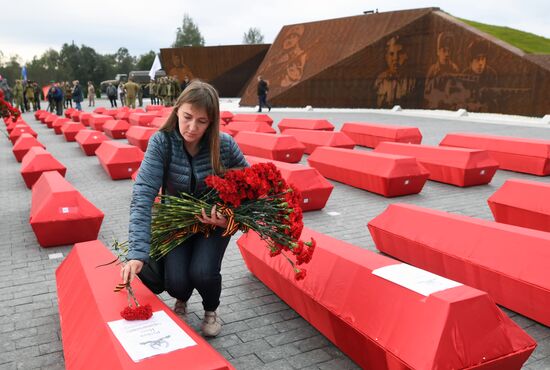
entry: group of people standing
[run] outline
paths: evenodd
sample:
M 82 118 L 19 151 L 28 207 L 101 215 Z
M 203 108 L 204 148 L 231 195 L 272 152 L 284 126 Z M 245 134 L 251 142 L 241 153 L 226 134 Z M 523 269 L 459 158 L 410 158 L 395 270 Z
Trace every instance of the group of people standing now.
M 44 96 L 42 91 L 37 82 L 28 80 L 16 80 L 15 84 L 13 88 L 9 86 L 6 79 L 1 79 L 0 87 L 4 92 L 6 101 L 10 102 L 12 104 L 22 112 L 33 111 L 40 109 L 40 101 Z

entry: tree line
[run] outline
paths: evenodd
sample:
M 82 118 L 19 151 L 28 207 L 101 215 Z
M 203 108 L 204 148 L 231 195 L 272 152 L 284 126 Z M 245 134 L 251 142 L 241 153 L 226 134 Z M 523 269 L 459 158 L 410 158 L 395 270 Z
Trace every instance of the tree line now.
M 59 51 L 52 49 L 47 50 L 40 56 L 36 56 L 29 62 L 23 64 L 18 56 L 12 56 L 7 59 L 0 49 L 0 75 L 8 80 L 12 87 L 15 80 L 22 78 L 21 73 L 24 64 L 26 67 L 28 79 L 35 81 L 43 86 L 52 81 L 72 81 L 76 79 L 84 83 L 91 80 L 96 87 L 103 81 L 113 79 L 116 74 L 127 74 L 133 70 L 149 70 L 154 62 L 155 54 L 153 50 L 139 56 L 132 56 L 126 47 L 120 47 L 115 54 L 101 54 L 95 51 L 92 47 L 85 45 L 78 46 L 73 43 L 64 43 Z M 174 47 L 193 46 L 204 46 L 205 42 L 204 38 L 201 34 L 198 26 L 188 14 L 184 14 L 181 27 L 177 27 L 175 41 L 170 46 Z M 263 43 L 264 38 L 259 29 L 251 27 L 243 36 L 243 44 L 254 44 Z

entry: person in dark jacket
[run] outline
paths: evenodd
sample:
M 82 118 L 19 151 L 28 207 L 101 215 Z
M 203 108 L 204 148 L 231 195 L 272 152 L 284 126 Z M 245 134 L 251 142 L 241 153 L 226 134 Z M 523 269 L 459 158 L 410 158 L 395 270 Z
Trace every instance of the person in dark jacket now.
M 129 249 L 126 262 L 121 271 L 123 283 L 130 282 L 136 275 L 157 294 L 164 290 L 177 299 L 174 310 L 178 314 L 185 317 L 187 310 L 187 302 L 195 288 L 201 296 L 205 313 L 201 328 L 204 336 L 217 336 L 221 330 L 221 325 L 218 321 L 216 311 L 220 303 L 221 287 L 221 262 L 230 238 L 222 235 L 228 220 L 216 212 L 215 207 L 209 215 L 203 213 L 199 221 L 217 226 L 209 238 L 198 232 L 170 252 L 159 261 L 149 261 L 151 234 L 151 208 L 164 181 L 166 194 L 175 195 L 186 193 L 198 196 L 206 191 L 205 178 L 212 174 L 222 174 L 226 169 L 249 166 L 242 153 L 232 137 L 219 131 L 219 96 L 211 85 L 197 80 L 192 82 L 178 98 L 171 114 L 160 130 L 151 137 L 133 189 L 130 211 L 129 240 Z M 144 273 L 154 264 L 161 271 L 156 274 L 162 281 L 161 288 L 153 288 Z
M 264 80 L 263 80 L 262 76 L 258 76 L 257 93 L 259 101 L 259 105 L 258 112 L 262 112 L 262 107 L 264 106 L 268 108 L 268 111 L 270 111 L 272 107 L 271 106 L 267 101 L 267 94 L 269 90 L 268 83 Z
M 81 104 L 83 100 L 83 92 L 78 80 L 74 80 L 76 81 L 73 81 L 73 85 L 72 98 L 75 103 L 75 107 L 78 111 L 82 111 Z

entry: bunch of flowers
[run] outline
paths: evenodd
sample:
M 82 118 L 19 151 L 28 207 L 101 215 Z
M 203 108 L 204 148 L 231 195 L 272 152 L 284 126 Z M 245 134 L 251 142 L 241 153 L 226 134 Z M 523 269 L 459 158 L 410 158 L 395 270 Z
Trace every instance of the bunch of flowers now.
M 4 92 L 1 88 L 0 91 L 0 117 L 4 118 L 8 118 L 11 117 L 14 123 L 21 114 L 21 112 L 16 108 L 15 108 L 9 103 L 4 100 L 5 94 L 4 96 Z
M 155 204 L 153 212 L 150 256 L 158 260 L 195 233 L 201 232 L 207 235 L 214 229 L 213 225 L 201 223 L 197 218 L 204 209 L 208 215 L 214 206 L 227 218 L 228 224 L 223 236 L 232 235 L 238 231 L 246 232 L 253 229 L 266 243 L 272 257 L 283 255 L 292 266 L 297 280 L 305 278 L 306 270 L 299 266 L 307 263 L 311 260 L 315 247 L 315 239 L 305 242 L 299 239 L 303 226 L 301 203 L 301 194 L 294 186 L 287 184 L 273 163 L 259 163 L 247 168 L 227 171 L 224 176 L 208 176 L 205 181 L 210 190 L 199 198 L 184 193 L 179 197 L 163 195 L 164 202 Z
M 120 313 L 121 317 L 125 319 L 130 321 L 139 320 L 146 320 L 152 317 L 152 307 L 148 304 L 144 305 L 140 305 L 137 300 L 130 284 L 118 284 L 113 291 L 118 292 L 123 289 L 126 289 L 128 294 L 128 306 L 123 309 Z

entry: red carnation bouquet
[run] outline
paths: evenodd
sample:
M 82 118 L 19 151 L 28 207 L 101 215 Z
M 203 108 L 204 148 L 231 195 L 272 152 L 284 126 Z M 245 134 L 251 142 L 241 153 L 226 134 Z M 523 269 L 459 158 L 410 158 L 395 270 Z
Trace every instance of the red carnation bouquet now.
M 304 242 L 299 239 L 303 226 L 300 192 L 292 185 L 287 184 L 273 163 L 259 163 L 247 168 L 227 171 L 223 176 L 208 176 L 205 181 L 210 190 L 199 198 L 184 193 L 179 197 L 163 195 L 164 203 L 155 203 L 153 210 L 150 256 L 155 259 L 161 258 L 192 235 L 198 232 L 208 235 L 214 229 L 213 225 L 201 223 L 197 218 L 203 209 L 209 214 L 214 205 L 228 220 L 228 225 L 223 235 L 232 235 L 238 231 L 246 232 L 252 229 L 266 242 L 272 257 L 283 255 L 292 266 L 297 280 L 304 279 L 307 270 L 299 266 L 307 263 L 311 260 L 315 247 L 315 240 Z
M 0 91 L 0 117 L 4 118 L 5 119 L 11 117 L 14 123 L 21 114 L 21 112 L 16 108 L 15 108 L 9 103 L 4 100 L 5 94 L 4 96 L 4 92 L 1 88 Z
M 127 284 L 118 284 L 113 291 L 118 292 L 123 289 L 126 289 L 128 294 L 128 306 L 123 309 L 120 313 L 121 317 L 128 321 L 143 320 L 147 320 L 152 317 L 152 308 L 150 304 L 140 305 L 136 298 L 132 288 L 129 283 Z

